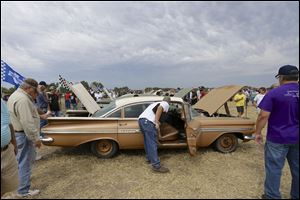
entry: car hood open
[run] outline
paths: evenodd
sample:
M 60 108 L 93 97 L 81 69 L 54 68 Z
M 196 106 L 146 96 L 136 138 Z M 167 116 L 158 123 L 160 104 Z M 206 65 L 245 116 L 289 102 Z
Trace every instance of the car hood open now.
M 228 85 L 230 86 L 225 86 L 213 89 L 210 91 L 194 105 L 193 104 L 193 108 L 198 109 L 204 110 L 204 111 L 208 112 L 210 116 L 213 114 L 230 99 L 234 95 L 245 86 L 233 85 Z
M 100 108 L 98 104 L 96 102 L 92 97 L 81 83 L 77 83 L 70 86 L 71 90 L 74 92 L 77 97 L 85 107 L 88 112 L 92 114 L 93 114 L 99 110 L 100 110 Z
M 193 90 L 193 88 L 184 88 L 182 89 L 173 96 L 177 97 L 182 98 L 188 94 L 189 92 Z

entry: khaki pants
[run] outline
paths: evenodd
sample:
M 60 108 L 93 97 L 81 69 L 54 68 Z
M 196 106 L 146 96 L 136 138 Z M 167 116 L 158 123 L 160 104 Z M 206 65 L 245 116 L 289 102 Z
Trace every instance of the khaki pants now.
M 18 187 L 18 166 L 15 154 L 14 153 L 14 146 L 11 144 L 9 144 L 9 146 L 5 151 L 1 152 L 1 196 L 6 193 L 9 192 L 16 190 Z

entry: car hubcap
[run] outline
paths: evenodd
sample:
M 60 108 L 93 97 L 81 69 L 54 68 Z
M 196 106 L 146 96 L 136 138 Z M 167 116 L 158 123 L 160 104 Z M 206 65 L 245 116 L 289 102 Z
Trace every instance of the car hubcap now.
M 223 148 L 228 149 L 232 147 L 233 145 L 234 147 L 234 143 L 235 143 L 233 139 L 231 137 L 227 136 L 225 136 L 221 141 L 221 145 Z
M 112 143 L 108 141 L 100 141 L 97 145 L 97 147 L 98 151 L 102 154 L 106 154 L 110 152 L 112 148 Z

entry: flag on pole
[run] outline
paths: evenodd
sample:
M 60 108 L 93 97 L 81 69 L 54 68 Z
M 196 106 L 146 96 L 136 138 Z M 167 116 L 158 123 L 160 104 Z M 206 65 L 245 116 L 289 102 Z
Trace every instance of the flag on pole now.
M 70 88 L 70 85 L 73 85 L 73 83 L 68 81 L 60 75 L 59 74 L 59 79 L 61 87 L 62 87 L 68 90 L 72 90 Z
M 25 79 L 25 77 L 24 77 L 15 71 L 6 63 L 2 60 L 1 61 L 1 80 L 5 81 L 6 82 L 10 83 L 16 86 L 17 88 Z

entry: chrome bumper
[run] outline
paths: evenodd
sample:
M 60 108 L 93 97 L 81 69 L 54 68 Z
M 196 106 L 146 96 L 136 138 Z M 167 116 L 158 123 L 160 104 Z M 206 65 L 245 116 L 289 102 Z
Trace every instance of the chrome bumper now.
M 255 138 L 255 134 L 250 134 L 252 135 L 244 135 L 244 140 L 254 140 Z
M 45 137 L 40 139 L 41 141 L 46 143 L 50 143 L 54 141 L 54 139 L 50 137 Z

